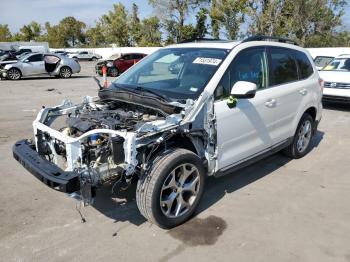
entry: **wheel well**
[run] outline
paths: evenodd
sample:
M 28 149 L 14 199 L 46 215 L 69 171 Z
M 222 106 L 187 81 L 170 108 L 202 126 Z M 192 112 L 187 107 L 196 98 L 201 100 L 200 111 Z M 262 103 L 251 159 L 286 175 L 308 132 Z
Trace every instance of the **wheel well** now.
M 309 108 L 304 112 L 307 113 L 313 118 L 314 121 L 316 118 L 317 111 L 315 107 L 311 107 Z
M 11 68 L 6 71 L 8 71 L 12 69 L 15 69 L 19 71 L 22 77 L 22 73 L 20 69 L 16 67 L 11 67 Z
M 61 67 L 60 70 L 64 68 L 68 68 L 71 72 L 73 70 L 69 67 L 70 66 L 65 65 Z
M 196 154 L 198 154 L 198 153 L 190 138 L 189 138 L 185 136 L 177 135 L 167 141 L 168 144 L 175 147 L 186 149 L 191 151 Z

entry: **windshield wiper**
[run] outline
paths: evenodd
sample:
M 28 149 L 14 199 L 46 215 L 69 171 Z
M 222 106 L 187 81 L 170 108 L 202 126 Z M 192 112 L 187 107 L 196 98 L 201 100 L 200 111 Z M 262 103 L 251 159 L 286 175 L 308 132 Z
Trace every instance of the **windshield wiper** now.
M 137 86 L 136 89 L 137 90 L 144 92 L 146 92 L 154 95 L 158 97 L 159 98 L 163 99 L 164 101 L 169 102 L 170 100 L 169 98 L 152 90 L 145 88 L 142 86 Z
M 170 101 L 168 97 L 165 96 L 151 90 L 145 88 L 141 86 L 135 86 L 135 88 L 130 88 L 121 86 L 117 84 L 113 83 L 114 86 L 118 89 L 122 91 L 124 91 L 136 94 L 140 94 L 144 95 L 144 93 L 148 93 L 153 95 L 157 97 L 157 98 L 162 100 L 166 102 L 168 102 Z

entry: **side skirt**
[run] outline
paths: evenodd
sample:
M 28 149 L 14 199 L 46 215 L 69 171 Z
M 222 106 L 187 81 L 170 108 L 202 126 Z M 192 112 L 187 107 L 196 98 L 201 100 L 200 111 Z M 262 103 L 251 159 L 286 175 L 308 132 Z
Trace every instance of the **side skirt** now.
M 284 142 L 274 147 L 270 148 L 270 149 L 251 158 L 245 161 L 227 168 L 219 170 L 219 171 L 214 174 L 214 177 L 219 177 L 227 175 L 232 173 L 240 169 L 248 166 L 271 155 L 276 153 L 285 148 L 291 144 L 293 140 L 293 136 L 289 138 Z

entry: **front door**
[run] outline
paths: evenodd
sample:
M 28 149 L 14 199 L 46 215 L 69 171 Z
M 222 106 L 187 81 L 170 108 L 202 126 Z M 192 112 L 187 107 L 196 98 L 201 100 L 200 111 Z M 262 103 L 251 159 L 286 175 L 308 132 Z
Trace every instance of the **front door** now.
M 41 54 L 35 54 L 27 58 L 25 62 L 23 62 L 23 75 L 26 76 L 34 75 L 38 75 L 46 73 L 44 60 L 43 59 L 43 55 Z
M 271 89 L 267 88 L 269 79 L 268 75 L 267 56 L 266 49 L 262 47 L 250 48 L 243 50 L 236 56 L 221 80 L 215 92 L 216 100 L 214 104 L 214 109 L 216 118 L 217 140 L 217 169 L 224 169 L 237 164 L 267 150 L 272 145 L 271 134 L 274 124 L 274 107 Z M 227 104 L 227 99 L 230 93 L 232 86 L 238 81 L 246 81 L 255 83 L 258 89 L 254 98 L 250 99 L 238 99 L 236 107 L 230 108 Z

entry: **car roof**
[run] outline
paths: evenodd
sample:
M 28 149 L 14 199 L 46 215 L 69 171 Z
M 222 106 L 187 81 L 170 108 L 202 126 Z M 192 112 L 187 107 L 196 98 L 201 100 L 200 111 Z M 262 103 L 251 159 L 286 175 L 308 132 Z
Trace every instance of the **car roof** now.
M 214 40 L 212 41 L 199 41 L 183 43 L 171 45 L 170 45 L 165 48 L 211 48 L 228 49 L 232 49 L 236 46 L 242 42 L 240 41 L 230 41 L 220 40 L 216 41 Z
M 342 54 L 336 57 L 337 58 L 346 58 L 344 59 L 350 58 L 350 54 Z

